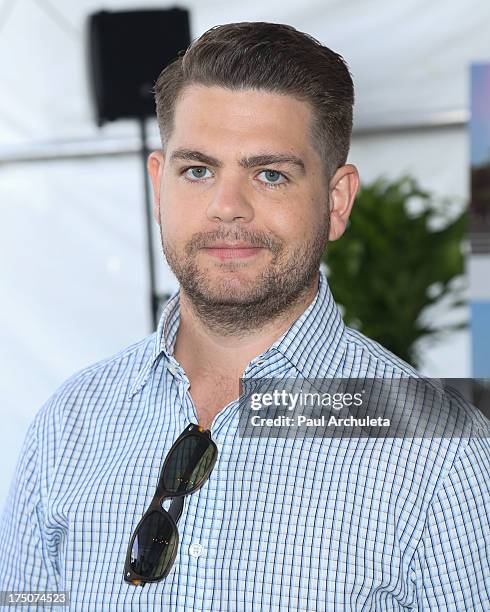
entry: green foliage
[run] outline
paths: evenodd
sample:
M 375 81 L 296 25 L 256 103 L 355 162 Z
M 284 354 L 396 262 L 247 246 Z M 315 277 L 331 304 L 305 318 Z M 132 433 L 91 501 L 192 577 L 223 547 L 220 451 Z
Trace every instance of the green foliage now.
M 345 322 L 381 344 L 406 361 L 417 367 L 419 359 L 416 344 L 421 338 L 430 336 L 434 339 L 451 330 L 463 328 L 465 324 L 439 326 L 428 325 L 423 316 L 424 310 L 442 300 L 451 307 L 461 306 L 464 302 L 453 281 L 460 280 L 464 270 L 464 258 L 461 247 L 465 236 L 467 217 L 466 212 L 451 221 L 441 216 L 441 207 L 428 192 L 423 191 L 411 177 L 403 177 L 395 182 L 380 179 L 360 189 L 345 233 L 339 240 L 329 243 L 323 256 L 332 292 L 344 315 Z M 413 214 L 406 204 L 415 200 L 421 210 Z M 434 228 L 435 223 L 443 221 L 443 228 Z

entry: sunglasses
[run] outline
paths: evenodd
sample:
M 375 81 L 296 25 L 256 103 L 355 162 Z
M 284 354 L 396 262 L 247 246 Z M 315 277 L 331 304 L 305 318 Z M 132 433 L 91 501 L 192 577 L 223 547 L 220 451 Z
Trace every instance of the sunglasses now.
M 208 479 L 216 462 L 218 452 L 216 444 L 212 441 L 210 432 L 195 424 L 189 424 L 174 443 L 164 461 L 156 491 L 150 504 L 136 527 L 129 544 L 125 561 L 124 580 L 136 586 L 143 586 L 147 583 L 160 581 L 167 576 L 171 569 L 177 554 L 179 539 L 177 524 L 183 509 L 184 497 L 197 491 Z M 167 499 L 172 499 L 167 511 L 162 506 L 162 502 Z

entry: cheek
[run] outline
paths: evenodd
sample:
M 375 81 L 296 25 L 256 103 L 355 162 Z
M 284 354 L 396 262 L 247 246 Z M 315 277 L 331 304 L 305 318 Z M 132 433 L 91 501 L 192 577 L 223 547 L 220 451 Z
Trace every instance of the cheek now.
M 166 242 L 170 242 L 171 244 L 175 244 L 179 242 L 179 234 L 183 225 L 182 221 L 175 206 L 169 204 L 168 200 L 165 196 L 161 199 L 160 208 L 161 231 Z
M 197 215 L 193 215 L 191 211 L 182 206 L 178 206 L 174 200 L 171 202 L 167 199 L 161 202 L 161 229 L 163 237 L 166 243 L 173 246 L 175 250 L 183 250 L 188 242 L 192 239 L 195 234 L 203 230 L 202 226 L 198 225 Z
M 275 214 L 264 220 L 264 225 L 272 232 L 283 239 L 286 242 L 299 242 L 303 241 L 309 236 L 317 231 L 322 221 L 322 217 L 319 213 L 319 209 L 318 202 L 310 201 L 295 201 L 289 205 L 275 211 Z
M 178 206 L 181 199 L 172 184 L 172 181 L 164 178 L 162 186 L 160 201 L 160 205 L 162 224 L 164 224 L 167 229 L 172 231 L 182 223 L 182 206 Z
M 190 227 L 196 225 L 199 214 L 199 210 L 202 210 L 201 202 L 197 199 L 196 194 L 187 186 L 181 183 L 178 178 L 171 175 L 167 177 L 164 174 L 161 191 L 160 204 L 162 220 L 164 220 L 173 227 L 178 226 Z

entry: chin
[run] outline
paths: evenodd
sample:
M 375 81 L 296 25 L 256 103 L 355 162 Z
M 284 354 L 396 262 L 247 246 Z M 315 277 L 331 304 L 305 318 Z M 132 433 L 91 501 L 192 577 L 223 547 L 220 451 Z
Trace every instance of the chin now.
M 204 285 L 200 284 L 199 289 L 202 295 L 211 300 L 215 300 L 222 303 L 227 302 L 231 303 L 246 302 L 256 294 L 257 287 L 255 279 L 246 279 L 228 276 L 228 278 L 210 279 Z

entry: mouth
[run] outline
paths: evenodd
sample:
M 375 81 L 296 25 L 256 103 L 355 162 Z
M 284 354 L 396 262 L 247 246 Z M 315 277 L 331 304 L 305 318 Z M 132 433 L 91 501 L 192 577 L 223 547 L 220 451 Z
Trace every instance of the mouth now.
M 255 247 L 248 245 L 238 243 L 233 245 L 227 244 L 220 244 L 209 247 L 203 249 L 205 253 L 224 261 L 234 259 L 247 259 L 255 256 L 264 249 L 261 247 Z

